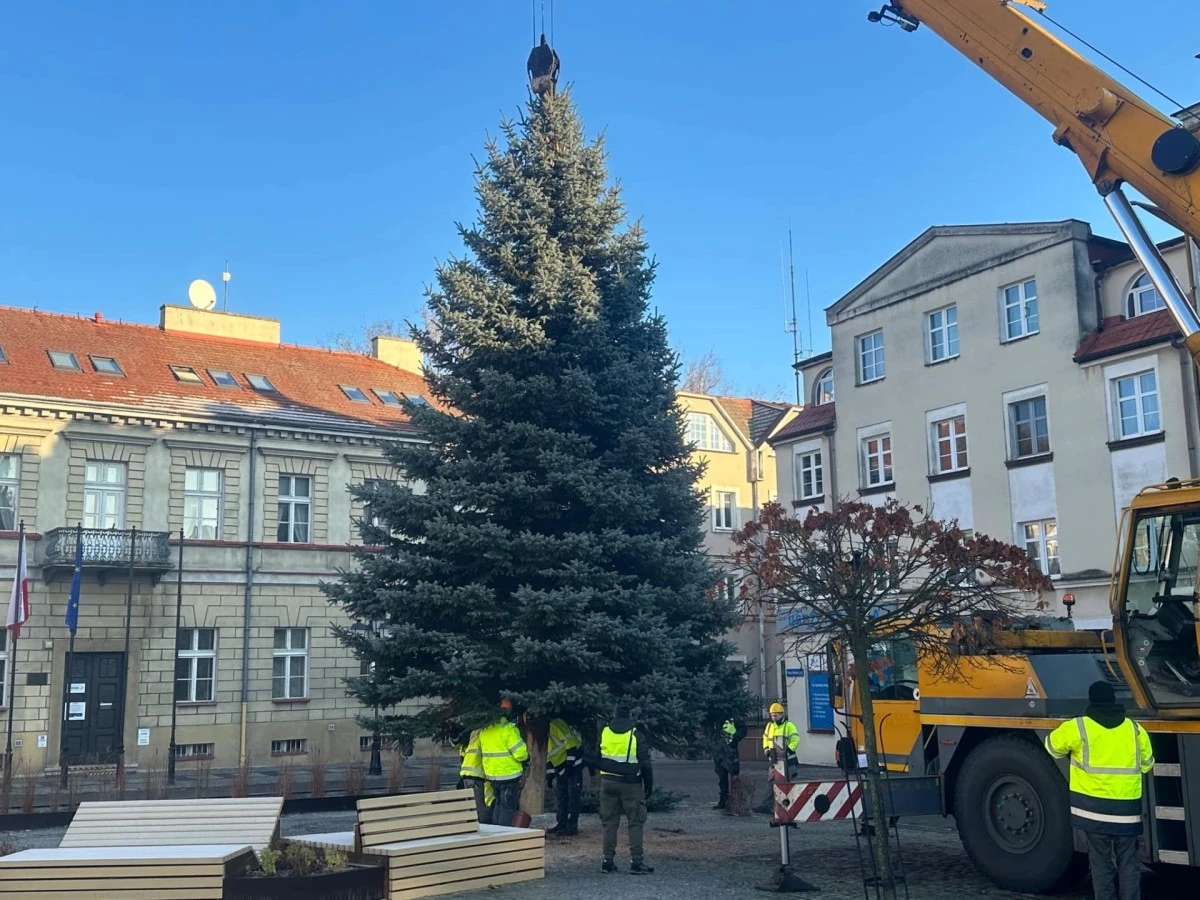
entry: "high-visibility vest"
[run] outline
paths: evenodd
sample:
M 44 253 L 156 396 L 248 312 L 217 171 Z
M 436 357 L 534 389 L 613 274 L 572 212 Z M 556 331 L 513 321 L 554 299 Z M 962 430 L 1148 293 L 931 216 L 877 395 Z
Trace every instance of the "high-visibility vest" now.
M 638 744 L 634 729 L 624 733 L 618 733 L 606 726 L 602 731 L 600 745 L 600 754 L 602 758 L 601 774 L 622 777 L 636 777 L 641 772 L 637 760 Z
M 1143 775 L 1152 771 L 1155 764 L 1148 733 L 1129 718 L 1114 728 L 1107 728 L 1085 715 L 1063 723 L 1047 736 L 1044 747 L 1055 758 L 1070 757 L 1070 802 L 1073 824 L 1082 830 L 1117 836 L 1136 836 L 1142 833 L 1141 819 Z
M 725 721 L 723 728 L 723 732 L 728 739 L 731 743 L 736 733 L 736 727 L 734 721 L 730 719 Z
M 799 736 L 795 725 L 789 719 L 778 723 L 772 721 L 768 722 L 763 734 L 763 750 L 769 750 L 774 748 L 776 738 L 782 738 L 788 753 L 795 754 L 799 741 Z
M 459 777 L 483 779 L 484 775 L 480 742 L 480 731 L 476 730 L 471 733 L 467 745 L 460 750 L 461 760 Z
M 528 750 L 519 730 L 516 725 L 506 719 L 501 719 L 479 731 L 479 737 L 483 772 L 486 779 L 493 781 L 505 781 L 519 778 L 523 771 L 523 765 L 528 759 Z
M 577 731 L 561 719 L 555 719 L 550 722 L 547 750 L 547 761 L 549 765 L 557 769 L 566 762 L 569 751 L 579 747 L 583 744 Z

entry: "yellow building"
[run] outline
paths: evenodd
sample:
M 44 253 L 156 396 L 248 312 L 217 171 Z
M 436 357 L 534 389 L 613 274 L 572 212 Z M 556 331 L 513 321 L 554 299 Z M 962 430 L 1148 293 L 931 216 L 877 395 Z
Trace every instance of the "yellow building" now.
M 730 572 L 726 565 L 734 550 L 733 537 L 740 527 L 757 517 L 762 505 L 777 498 L 776 451 L 767 442 L 800 411 L 793 405 L 751 399 L 716 396 L 682 391 L 676 396 L 687 417 L 687 439 L 695 446 L 694 457 L 706 465 L 699 486 L 708 499 L 705 548 L 719 568 Z M 775 632 L 775 615 L 772 603 L 748 586 L 745 592 L 732 572 L 718 583 L 718 589 L 742 600 L 743 620 L 739 628 L 728 636 L 736 645 L 736 659 L 756 665 L 747 687 L 764 705 L 782 694 L 781 654 Z

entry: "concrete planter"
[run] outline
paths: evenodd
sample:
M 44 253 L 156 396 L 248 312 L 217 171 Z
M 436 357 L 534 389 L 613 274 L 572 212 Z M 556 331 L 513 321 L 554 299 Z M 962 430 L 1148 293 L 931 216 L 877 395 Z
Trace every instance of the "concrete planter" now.
M 346 871 L 323 873 L 303 876 L 283 875 L 272 876 L 258 875 L 244 875 L 225 878 L 222 900 L 382 900 L 385 896 L 387 870 L 385 866 L 361 866 L 352 864 Z

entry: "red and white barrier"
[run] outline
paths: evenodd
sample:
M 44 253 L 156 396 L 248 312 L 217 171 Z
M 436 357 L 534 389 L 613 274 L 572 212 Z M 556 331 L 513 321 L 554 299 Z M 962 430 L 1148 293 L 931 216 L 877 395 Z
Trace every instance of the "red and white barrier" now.
M 775 802 L 774 823 L 806 823 L 854 818 L 862 814 L 862 787 L 844 780 L 827 782 L 790 783 L 777 780 L 772 784 Z M 819 812 L 817 807 L 819 798 L 824 798 L 829 802 L 825 812 Z

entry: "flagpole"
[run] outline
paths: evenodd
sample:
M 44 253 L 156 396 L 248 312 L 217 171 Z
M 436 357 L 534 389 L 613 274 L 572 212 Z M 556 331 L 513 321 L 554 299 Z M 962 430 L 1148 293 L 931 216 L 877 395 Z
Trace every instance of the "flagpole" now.
M 4 768 L 4 787 L 6 796 L 12 785 L 12 762 L 13 744 L 12 739 L 15 707 L 16 665 L 16 654 L 19 636 L 19 620 L 16 629 L 8 628 L 11 641 L 8 657 L 11 687 L 8 695 L 5 699 L 7 703 L 7 731 Z M 17 570 L 14 582 L 13 596 L 10 601 L 9 618 L 13 617 L 13 604 L 20 602 L 19 592 L 23 589 L 19 583 L 22 577 L 22 563 L 25 557 L 25 524 L 22 520 L 19 527 Z
M 66 657 L 65 674 L 60 726 L 60 774 L 62 790 L 68 789 L 69 777 L 67 728 L 69 720 L 70 691 L 72 674 L 72 664 L 78 617 L 80 562 L 82 558 L 83 534 L 82 524 L 78 522 L 76 532 L 76 562 L 66 619 L 70 632 L 69 642 Z M 74 614 L 72 614 L 72 604 L 74 604 Z
M 168 785 L 174 785 L 176 772 L 176 731 L 177 715 L 176 674 L 178 659 L 178 636 L 180 631 L 183 599 L 183 565 L 184 531 L 181 527 L 179 535 L 180 542 L 179 551 L 177 581 L 177 596 L 175 626 L 175 651 L 171 685 L 172 694 L 172 707 L 167 776 Z

